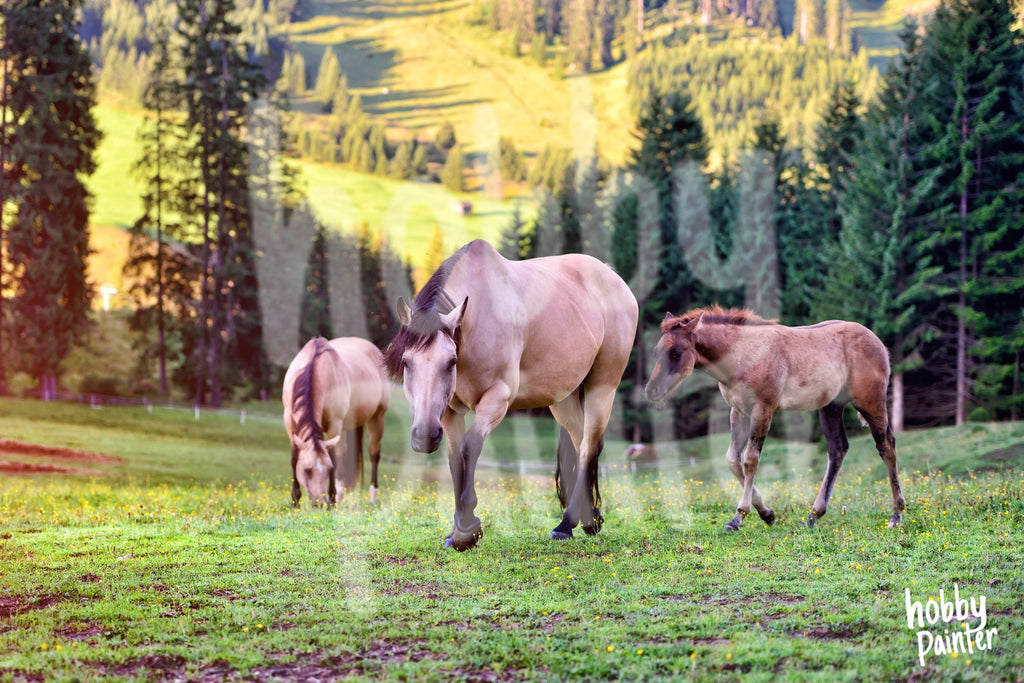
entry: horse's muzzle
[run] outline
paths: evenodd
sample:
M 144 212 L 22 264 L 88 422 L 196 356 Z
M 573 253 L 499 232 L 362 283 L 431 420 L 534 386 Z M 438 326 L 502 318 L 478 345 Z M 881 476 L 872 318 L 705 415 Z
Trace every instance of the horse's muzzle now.
M 439 425 L 432 429 L 420 429 L 414 426 L 411 431 L 411 447 L 415 452 L 426 453 L 431 453 L 437 450 L 443 437 L 443 431 Z

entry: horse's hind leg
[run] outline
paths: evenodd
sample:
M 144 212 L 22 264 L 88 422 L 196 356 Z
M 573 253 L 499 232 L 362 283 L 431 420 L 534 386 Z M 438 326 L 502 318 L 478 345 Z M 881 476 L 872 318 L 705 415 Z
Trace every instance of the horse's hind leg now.
M 584 415 L 577 390 L 558 403 L 550 406 L 551 413 L 560 426 L 555 479 L 556 490 L 562 509 L 567 508 L 576 486 L 578 475 L 578 453 L 583 437 Z M 572 537 L 571 527 L 567 532 L 560 532 L 556 539 L 563 540 Z
M 849 444 L 843 422 L 843 413 L 844 405 L 829 404 L 819 410 L 819 420 L 826 438 L 828 461 L 824 478 L 807 520 L 807 526 L 813 526 L 815 522 L 826 514 L 829 501 L 838 475 L 849 448 Z
M 291 462 L 293 473 L 293 480 L 292 495 L 293 507 L 298 508 L 301 500 L 301 488 L 297 478 L 296 469 L 298 458 L 298 449 L 293 443 L 292 448 L 292 455 Z
M 732 408 L 730 414 L 730 442 L 726 457 L 729 468 L 738 481 L 743 485 L 744 477 L 741 461 L 741 455 L 750 435 L 750 427 L 749 420 L 735 408 Z M 760 493 L 754 485 L 752 491 L 751 502 L 761 518 L 767 525 L 772 525 L 775 520 L 775 512 L 766 506 Z
M 603 447 L 603 435 L 608 423 L 613 405 L 616 385 L 594 384 L 586 387 L 585 392 L 581 392 L 583 419 L 582 439 L 579 444 L 576 470 L 577 478 L 561 523 L 552 531 L 552 537 L 558 539 L 571 537 L 573 528 L 579 523 L 588 535 L 599 533 L 604 521 L 600 511 L 600 494 L 598 480 L 599 455 Z
M 372 417 L 368 424 L 370 437 L 369 444 L 369 457 L 371 465 L 370 503 L 376 502 L 376 497 L 379 490 L 378 485 L 378 467 L 380 459 L 386 409 L 382 408 Z
M 890 528 L 894 527 L 900 524 L 902 520 L 902 513 L 906 506 L 905 499 L 902 492 L 897 469 L 897 455 L 894 435 L 888 422 L 883 401 L 881 412 L 871 414 L 855 404 L 871 431 L 878 452 L 886 466 L 892 494 L 893 506 L 893 513 L 888 524 Z

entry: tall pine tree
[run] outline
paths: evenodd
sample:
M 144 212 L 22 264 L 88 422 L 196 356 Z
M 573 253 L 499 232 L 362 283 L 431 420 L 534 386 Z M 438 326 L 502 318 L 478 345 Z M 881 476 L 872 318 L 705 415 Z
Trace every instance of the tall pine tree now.
M 1024 307 L 1024 223 L 1021 213 L 1024 202 L 1024 186 L 1020 181 L 1024 167 L 1024 122 L 1018 98 L 1024 82 L 1024 44 L 1013 27 L 1016 20 L 1009 0 L 950 0 L 939 5 L 929 24 L 922 48 L 922 72 L 932 86 L 922 108 L 936 146 L 933 162 L 941 171 L 937 186 L 945 190 L 934 197 L 935 209 L 947 217 L 935 238 L 933 252 L 955 294 L 943 303 L 956 317 L 955 403 L 953 418 L 958 425 L 966 420 L 971 401 L 981 402 L 979 417 L 991 417 L 1020 405 L 1019 379 L 1021 312 Z
M 82 179 L 96 169 L 94 153 L 101 136 L 91 111 L 96 99 L 91 60 L 77 32 L 79 0 L 11 0 L 3 5 L 3 54 L 2 133 L 0 139 L 3 203 L 0 260 L 6 323 L 0 356 L 38 381 L 44 393 L 53 394 L 61 363 L 87 326 L 92 291 L 87 279 L 89 196 Z M 13 337 L 19 341 L 16 346 L 6 341 Z M 7 369 L 1 367 L 0 384 Z

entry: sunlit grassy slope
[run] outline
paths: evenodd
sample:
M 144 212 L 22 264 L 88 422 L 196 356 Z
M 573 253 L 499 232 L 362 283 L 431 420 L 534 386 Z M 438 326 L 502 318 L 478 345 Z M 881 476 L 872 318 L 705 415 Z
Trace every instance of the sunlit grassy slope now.
M 471 153 L 495 148 L 498 136 L 509 136 L 529 158 L 549 144 L 589 151 L 596 145 L 603 157 L 622 163 L 635 143 L 626 95 L 628 65 L 624 62 L 596 74 L 582 75 L 566 64 L 565 77 L 560 79 L 550 61 L 543 67 L 530 58 L 511 56 L 509 37 L 465 22 L 473 4 L 465 0 L 391 0 L 383 3 L 360 0 L 311 0 L 291 30 L 291 41 L 305 57 L 311 90 L 325 49 L 333 49 L 354 93 L 360 94 L 366 112 L 387 123 L 393 133 L 429 137 L 442 120 L 452 120 L 459 139 Z M 435 184 L 405 183 L 353 173 L 342 167 L 303 163 L 302 168 L 312 205 L 322 220 L 333 229 L 351 231 L 364 225 L 387 234 L 393 246 L 420 266 L 435 223 L 441 225 L 448 250 L 476 236 L 494 240 L 511 220 L 512 204 L 490 200 L 480 192 L 457 197 Z M 141 215 L 141 183 L 131 170 L 139 155 L 137 131 L 143 115 L 106 97 L 96 113 L 105 136 L 98 153 L 99 169 L 88 183 L 95 197 L 93 225 L 126 229 Z M 851 27 L 877 66 L 898 49 L 897 33 L 906 15 L 927 12 L 936 0 L 851 0 Z M 117 259 L 104 254 L 102 264 L 93 263 L 94 281 L 117 283 L 120 278 Z M 117 235 L 94 228 L 94 247 L 102 256 L 113 243 L 118 254 L 123 248 Z M 298 110 L 312 114 L 320 109 L 311 94 L 294 100 Z M 475 203 L 472 217 L 457 217 L 452 206 L 461 198 Z
M 330 229 L 351 232 L 365 225 L 375 232 L 384 232 L 393 246 L 417 266 L 422 265 L 427 246 L 435 225 L 441 225 L 445 238 L 445 248 L 452 251 L 466 241 L 479 237 L 496 240 L 510 220 L 514 209 L 511 203 L 490 199 L 480 193 L 457 195 L 434 183 L 404 182 L 352 172 L 340 166 L 302 163 L 302 175 L 312 207 L 317 215 Z M 99 125 L 105 134 L 98 153 L 99 169 L 88 183 L 94 196 L 93 229 L 93 248 L 97 251 L 90 262 L 93 282 L 118 284 L 121 279 L 120 271 L 127 245 L 125 232 L 141 215 L 143 183 L 132 170 L 140 154 L 138 131 L 143 119 L 142 113 L 126 110 L 106 100 L 96 109 Z M 455 214 L 455 203 L 466 199 L 473 203 L 473 214 L 464 217 Z

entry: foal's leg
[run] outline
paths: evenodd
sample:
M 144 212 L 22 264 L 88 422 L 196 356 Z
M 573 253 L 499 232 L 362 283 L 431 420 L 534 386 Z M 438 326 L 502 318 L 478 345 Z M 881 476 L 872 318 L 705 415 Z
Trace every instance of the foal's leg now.
M 461 440 L 457 455 L 450 453 L 449 459 L 455 490 L 455 511 L 453 532 L 446 540 L 445 545 L 460 551 L 472 548 L 482 536 L 481 520 L 473 514 L 478 501 L 475 489 L 475 469 L 485 438 L 502 420 L 510 405 L 511 391 L 505 384 L 499 383 L 489 388 L 480 399 L 475 409 L 476 415 L 472 425 Z M 456 471 L 460 476 L 456 480 Z
M 849 444 L 843 422 L 843 410 L 845 406 L 840 404 L 828 404 L 819 410 L 819 420 L 826 438 L 828 461 L 824 478 L 807 520 L 807 526 L 813 526 L 817 520 L 825 515 L 835 482 L 849 448 Z
M 735 407 L 730 410 L 730 442 L 726 457 L 729 469 L 742 485 L 744 478 L 741 462 L 741 454 L 750 434 L 750 424 L 748 418 L 741 413 Z M 775 522 L 775 513 L 764 504 L 762 496 L 755 485 L 752 489 L 752 503 L 759 515 L 766 524 L 771 525 Z
M 900 524 L 902 520 L 902 513 L 906 506 L 906 502 L 901 489 L 897 468 L 897 455 L 894 435 L 888 422 L 883 403 L 881 411 L 871 414 L 855 405 L 869 426 L 878 452 L 886 466 L 891 489 L 893 504 L 893 513 L 888 524 L 890 528 L 894 527 Z
M 369 455 L 371 466 L 371 482 L 369 499 L 371 503 L 375 503 L 378 491 L 378 468 L 381 452 L 381 446 L 383 434 L 386 409 L 382 408 L 372 417 L 368 423 L 370 439 L 369 442 Z
M 752 411 L 750 420 L 751 434 L 742 458 L 743 484 L 743 490 L 737 508 L 737 512 L 733 519 L 725 525 L 726 530 L 733 531 L 738 530 L 751 507 L 754 487 L 753 483 L 759 464 L 761 450 L 771 424 L 773 409 L 769 407 L 759 406 Z
M 573 528 L 579 523 L 588 535 L 599 533 L 604 521 L 599 508 L 598 461 L 603 445 L 603 437 L 614 402 L 615 385 L 587 386 L 584 397 L 583 412 L 583 435 L 578 449 L 577 480 L 561 523 L 553 530 L 552 537 L 558 539 L 571 537 Z

